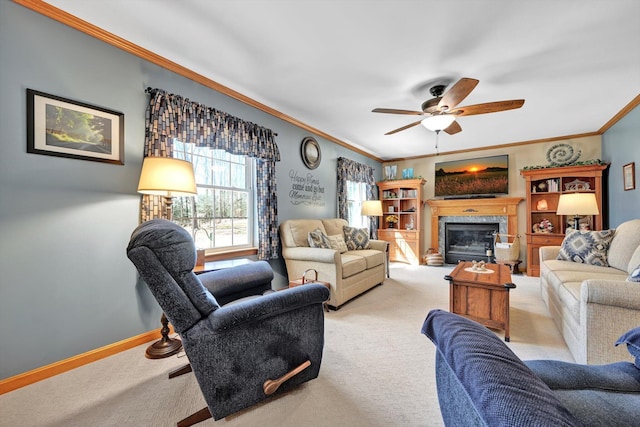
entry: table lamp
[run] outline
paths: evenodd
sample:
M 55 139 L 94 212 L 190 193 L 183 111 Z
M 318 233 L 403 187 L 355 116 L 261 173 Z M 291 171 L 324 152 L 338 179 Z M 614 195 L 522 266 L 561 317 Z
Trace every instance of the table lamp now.
M 383 214 L 382 209 L 382 205 L 380 200 L 366 200 L 368 201 L 363 201 L 361 211 L 361 216 L 382 216 Z
M 142 194 L 154 195 L 164 197 L 166 210 L 163 218 L 172 220 L 172 198 L 176 196 L 192 196 L 197 194 L 193 165 L 188 161 L 167 157 L 155 157 L 151 156 L 144 158 L 137 191 Z M 177 353 L 183 347 L 180 339 L 173 339 L 169 337 L 168 320 L 163 312 L 161 319 L 161 339 L 157 341 L 147 348 L 145 354 L 147 358 L 154 359 L 165 358 Z
M 375 216 L 383 216 L 382 208 L 382 204 L 380 200 L 366 200 L 368 201 L 363 201 L 361 209 L 361 215 L 370 217 Z
M 579 231 L 579 220 L 581 216 L 588 215 L 599 215 L 599 210 L 595 194 L 593 193 L 568 193 L 560 195 L 556 213 L 558 215 L 565 215 L 569 216 L 573 215 L 574 219 L 574 229 Z
M 193 166 L 189 161 L 167 157 L 146 157 L 144 159 L 137 191 L 142 194 L 154 195 L 164 197 L 166 209 L 164 216 L 165 219 L 172 220 L 171 212 L 172 198 L 178 196 L 192 196 L 197 194 Z

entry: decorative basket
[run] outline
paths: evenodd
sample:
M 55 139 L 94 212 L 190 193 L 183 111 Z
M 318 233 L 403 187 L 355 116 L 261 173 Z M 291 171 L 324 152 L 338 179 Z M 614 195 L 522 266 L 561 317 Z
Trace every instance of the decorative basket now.
M 512 235 L 496 233 L 494 236 L 494 253 L 496 261 L 515 261 L 519 259 L 520 245 L 519 239 L 521 235 Z
M 437 251 L 433 248 L 429 248 L 426 255 L 425 256 L 425 263 L 429 266 L 443 266 L 444 264 L 444 259 L 442 255 Z

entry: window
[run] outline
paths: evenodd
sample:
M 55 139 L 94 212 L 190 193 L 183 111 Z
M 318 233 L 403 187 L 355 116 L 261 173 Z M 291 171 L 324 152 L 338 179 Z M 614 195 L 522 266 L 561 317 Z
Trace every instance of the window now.
M 252 246 L 254 225 L 254 159 L 245 156 L 230 154 L 223 150 L 200 147 L 174 140 L 174 157 L 193 162 L 198 193 L 196 197 L 180 197 L 174 199 L 173 210 L 173 220 L 191 233 L 197 248 L 223 250 L 244 248 Z
M 369 227 L 368 218 L 361 215 L 362 202 L 367 200 L 367 184 L 362 182 L 348 181 L 347 182 L 347 220 L 352 227 Z

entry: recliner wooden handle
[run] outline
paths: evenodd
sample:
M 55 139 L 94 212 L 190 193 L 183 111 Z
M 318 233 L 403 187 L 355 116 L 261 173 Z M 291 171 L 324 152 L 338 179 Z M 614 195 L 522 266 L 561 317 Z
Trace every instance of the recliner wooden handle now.
M 281 385 L 286 381 L 301 372 L 305 369 L 311 365 L 311 361 L 308 360 L 303 363 L 281 377 L 277 379 L 273 380 L 269 379 L 264 382 L 263 386 L 263 390 L 266 395 L 270 395 L 276 392 Z

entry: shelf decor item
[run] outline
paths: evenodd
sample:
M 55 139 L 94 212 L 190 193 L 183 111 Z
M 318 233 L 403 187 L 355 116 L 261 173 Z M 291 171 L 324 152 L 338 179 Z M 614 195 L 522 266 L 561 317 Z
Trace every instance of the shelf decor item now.
M 552 233 L 554 229 L 553 223 L 549 220 L 547 219 L 543 219 L 540 223 L 534 224 L 533 228 L 533 232 L 536 233 Z
M 385 217 L 385 221 L 387 224 L 388 228 L 395 228 L 395 225 L 398 221 L 398 216 L 396 215 L 388 215 Z
M 574 151 L 574 148 L 570 145 L 565 143 L 561 143 L 552 146 L 548 150 L 546 154 L 547 160 L 550 166 L 555 167 L 567 166 L 575 164 L 579 159 L 581 155 L 581 150 Z
M 536 209 L 540 211 L 544 211 L 548 210 L 548 204 L 546 200 L 547 199 L 541 199 L 537 201 L 536 205 Z
M 396 175 L 397 171 L 397 165 L 392 165 L 394 166 L 386 166 L 384 167 L 386 178 L 386 180 L 395 180 Z

